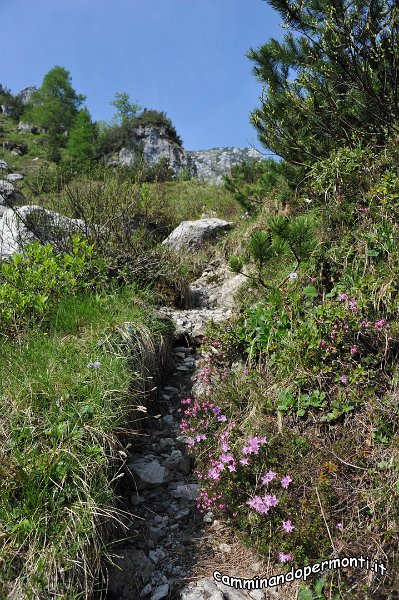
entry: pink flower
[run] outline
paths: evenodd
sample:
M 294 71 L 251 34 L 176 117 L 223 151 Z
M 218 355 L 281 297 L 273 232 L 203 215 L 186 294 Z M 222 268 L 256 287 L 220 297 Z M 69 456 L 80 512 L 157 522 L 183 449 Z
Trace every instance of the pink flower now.
M 348 298 L 347 294 L 339 294 L 338 296 L 338 300 L 342 301 L 346 301 Z
M 352 354 L 355 354 L 357 351 L 357 347 L 353 347 L 350 349 L 350 353 Z
M 344 375 L 342 375 L 339 380 L 341 383 L 346 384 L 347 382 L 347 377 Z
M 288 562 L 293 560 L 292 554 L 290 553 L 286 554 L 282 552 L 280 552 L 279 555 L 279 561 L 283 563 Z
M 248 465 L 249 459 L 247 458 L 242 458 L 241 460 L 240 458 L 240 463 L 244 465 Z
M 262 484 L 266 485 L 269 483 L 276 477 L 277 473 L 272 471 L 273 470 L 269 470 L 266 474 L 262 476 L 261 480 Z
M 284 531 L 289 533 L 293 531 L 295 528 L 296 527 L 291 524 L 291 520 L 286 520 L 288 521 L 283 521 L 282 524 Z
M 271 507 L 277 506 L 279 502 L 275 495 L 272 496 L 267 494 L 262 497 L 256 496 L 247 501 L 247 504 L 252 508 L 261 514 L 267 514 Z
M 248 445 L 243 447 L 242 449 L 242 453 L 245 454 L 258 454 L 260 446 L 266 443 L 266 437 L 249 437 L 248 440 Z
M 289 476 L 285 476 L 281 478 L 280 482 L 283 488 L 287 489 L 289 485 L 292 481 L 291 477 Z
M 232 454 L 230 453 L 231 454 L 221 455 L 220 454 L 220 458 L 219 456 L 221 462 L 224 463 L 228 463 L 234 461 L 234 458 Z
M 220 422 L 225 422 L 227 421 L 227 417 L 224 415 L 219 415 L 217 420 Z
M 337 523 L 336 527 L 341 531 L 343 531 L 344 527 L 343 528 L 343 523 L 341 522 L 339 523 Z

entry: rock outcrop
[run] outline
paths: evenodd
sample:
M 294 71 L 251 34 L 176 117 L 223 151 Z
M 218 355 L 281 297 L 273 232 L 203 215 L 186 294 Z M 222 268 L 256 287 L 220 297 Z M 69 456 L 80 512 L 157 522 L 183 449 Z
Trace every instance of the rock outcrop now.
M 13 112 L 13 108 L 12 106 L 4 105 L 0 105 L 0 113 L 1 113 L 6 116 L 12 116 Z
M 216 218 L 204 218 L 193 221 L 184 221 L 161 243 L 174 249 L 178 249 L 183 248 L 190 251 L 198 249 L 203 244 L 205 240 L 214 240 L 221 232 L 225 232 L 232 228 L 232 223 Z
M 45 129 L 36 126 L 31 123 L 20 121 L 18 125 L 18 132 L 22 133 L 25 132 L 31 133 L 37 135 L 45 132 Z
M 6 180 L 0 180 L 0 218 L 5 210 L 10 207 L 14 206 L 17 202 L 21 202 L 25 200 L 23 194 L 12 185 L 10 178 L 9 180 L 10 175 L 8 175 Z
M 197 172 L 197 175 L 200 180 L 209 181 L 215 183 L 222 183 L 224 175 L 228 174 L 233 166 L 245 161 L 249 162 L 255 160 L 263 160 L 265 156 L 253 148 L 219 147 L 208 150 L 194 151 L 188 151 L 187 154 L 194 160 Z
M 132 140 L 132 149 L 122 148 L 119 153 L 117 163 L 124 165 L 131 165 L 135 161 L 137 154 L 141 155 L 144 161 L 150 165 L 156 165 L 163 159 L 168 159 L 170 168 L 178 175 L 182 172 L 187 172 L 188 176 L 196 176 L 196 170 L 194 162 L 182 147 L 172 140 L 166 127 L 144 126 L 140 126 L 134 132 Z
M 69 218 L 36 205 L 29 205 L 16 208 L 9 208 L 5 210 L 0 221 L 0 258 L 6 258 L 17 252 L 22 252 L 26 244 L 33 242 L 35 240 L 45 243 L 49 242 L 58 247 L 66 240 L 68 236 L 77 232 L 84 234 L 86 230 L 83 220 Z
M 11 141 L 7 141 L 2 143 L 2 147 L 6 150 L 12 153 L 12 154 L 20 156 L 26 154 L 28 150 L 27 146 L 24 144 L 19 144 Z
M 21 99 L 23 104 L 27 104 L 31 99 L 32 95 L 37 91 L 37 87 L 35 86 L 27 86 L 29 87 L 23 89 L 18 95 Z

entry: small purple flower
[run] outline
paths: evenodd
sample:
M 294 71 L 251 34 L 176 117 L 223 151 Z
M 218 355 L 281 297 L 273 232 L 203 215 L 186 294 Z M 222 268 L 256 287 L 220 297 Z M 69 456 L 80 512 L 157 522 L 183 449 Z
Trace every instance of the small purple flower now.
M 292 554 L 290 553 L 284 554 L 286 553 L 280 552 L 279 555 L 279 561 L 283 563 L 288 562 L 293 560 Z
M 341 531 L 343 531 L 344 527 L 342 522 L 338 522 L 340 523 L 337 523 L 336 527 Z
M 96 369 L 100 367 L 101 366 L 101 362 L 100 361 L 97 361 L 93 362 L 89 362 L 87 365 L 88 368 L 94 368 Z
M 283 488 L 287 489 L 289 485 L 292 481 L 291 477 L 289 476 L 285 476 L 281 478 L 280 482 Z
M 339 380 L 341 383 L 346 384 L 347 382 L 347 377 L 344 375 L 342 375 Z
M 262 484 L 266 485 L 272 481 L 277 475 L 277 473 L 271 470 L 269 470 L 266 474 L 262 476 L 261 480 Z
M 298 276 L 297 273 L 293 272 L 292 271 L 289 275 L 289 279 L 293 280 L 297 279 Z
M 225 422 L 227 421 L 227 417 L 224 415 L 219 415 L 217 420 L 220 422 Z
M 282 522 L 282 526 L 284 530 L 284 531 L 289 533 L 293 531 L 295 528 L 296 527 L 291 524 L 291 520 L 287 520 Z
M 247 458 L 242 458 L 241 460 L 240 458 L 240 463 L 244 465 L 248 465 L 249 459 Z

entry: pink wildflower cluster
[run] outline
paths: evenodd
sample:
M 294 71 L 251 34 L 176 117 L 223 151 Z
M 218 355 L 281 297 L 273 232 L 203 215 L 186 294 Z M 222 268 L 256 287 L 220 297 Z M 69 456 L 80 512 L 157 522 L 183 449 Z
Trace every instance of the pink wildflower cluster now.
M 261 480 L 262 484 L 267 485 L 277 476 L 277 473 L 271 470 L 269 470 L 266 474 L 261 477 Z
M 282 522 L 282 527 L 285 532 L 290 533 L 295 529 L 295 526 L 292 525 L 291 520 L 287 520 Z
M 220 475 L 222 471 L 227 470 L 230 472 L 236 472 L 237 462 L 234 457 L 231 453 L 227 454 L 221 454 L 218 460 L 211 459 L 211 463 L 212 467 L 208 472 L 208 478 L 215 479 L 215 480 L 219 479 Z
M 329 340 L 323 338 L 320 345 L 324 349 L 326 353 L 333 352 L 337 351 L 336 344 L 342 339 L 343 335 L 349 332 L 349 325 L 341 322 L 338 322 L 333 325 L 330 335 L 329 333 Z
M 203 352 L 203 356 L 206 363 L 202 370 L 200 370 L 196 378 L 210 387 L 217 381 L 223 381 L 228 377 L 229 371 L 224 366 L 226 363 L 226 355 L 224 351 L 222 342 L 218 341 L 208 341 L 203 337 L 203 344 L 208 350 Z
M 382 331 L 386 328 L 388 327 L 388 323 L 385 318 L 381 318 L 373 323 L 371 321 L 365 320 L 362 321 L 361 324 L 365 329 L 369 329 L 369 330 L 374 328 L 377 331 Z
M 216 507 L 222 510 L 224 507 L 224 503 L 220 502 L 224 496 L 221 493 L 217 494 L 215 493 L 211 494 L 206 491 L 200 491 L 200 492 L 197 498 L 197 507 L 200 512 L 204 512 L 212 509 Z
M 242 454 L 248 455 L 249 454 L 258 454 L 261 445 L 265 444 L 267 442 L 266 437 L 260 437 L 262 438 L 254 437 L 249 437 L 248 440 L 248 445 L 243 446 L 242 450 Z
M 266 494 L 263 496 L 254 496 L 246 503 L 257 512 L 261 514 L 267 514 L 270 508 L 278 505 L 279 501 L 276 495 Z M 261 483 L 264 485 L 268 485 L 277 477 L 277 473 L 270 469 L 270 470 L 261 477 Z M 280 478 L 280 483 L 283 488 L 287 489 L 292 481 L 290 476 L 287 475 Z M 287 527 L 291 527 L 291 520 L 282 523 L 288 523 L 288 525 L 283 526 L 286 531 L 288 531 Z M 292 531 L 293 527 L 289 530 Z
M 210 398 L 204 399 L 194 399 L 188 398 L 181 400 L 181 404 L 186 407 L 178 411 L 181 416 L 180 427 L 181 431 L 187 434 L 191 434 L 188 442 L 191 446 L 198 442 L 202 441 L 206 439 L 206 433 L 215 419 L 222 422 L 228 419 L 222 413 L 221 408 L 213 403 Z
M 258 496 L 254 496 L 254 497 L 247 501 L 247 504 L 257 512 L 261 514 L 266 514 L 269 512 L 270 508 L 274 507 L 278 505 L 279 501 L 275 495 L 266 494 L 262 497 Z

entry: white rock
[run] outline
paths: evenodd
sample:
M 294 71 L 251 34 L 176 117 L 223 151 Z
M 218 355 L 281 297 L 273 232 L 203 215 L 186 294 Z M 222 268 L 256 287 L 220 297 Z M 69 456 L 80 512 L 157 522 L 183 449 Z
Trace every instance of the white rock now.
M 187 588 L 183 588 L 180 592 L 180 600 L 204 600 L 205 597 L 203 592 L 200 589 L 192 587 L 185 587 Z
M 193 157 L 197 170 L 199 180 L 207 180 L 217 184 L 222 184 L 224 175 L 228 174 L 233 166 L 239 164 L 244 161 L 249 162 L 256 160 L 262 160 L 266 157 L 254 148 L 221 147 L 208 150 L 190 151 L 187 153 L 192 159 Z
M 250 597 L 254 600 L 265 600 L 265 593 L 260 590 L 251 590 L 249 593 Z
M 12 173 L 8 175 L 7 176 L 7 180 L 10 182 L 19 181 L 24 179 L 24 177 L 22 174 L 16 173 Z
M 49 242 L 57 245 L 62 244 L 68 236 L 74 233 L 84 234 L 85 230 L 84 224 L 82 220 L 68 218 L 64 216 L 35 205 L 29 205 L 16 208 L 11 208 L 6 210 L 0 223 L 0 257 L 6 257 L 11 255 L 16 252 L 22 252 L 26 244 L 38 240 L 43 243 Z M 3 182 L 11 186 L 10 182 Z
M 184 221 L 161 243 L 174 249 L 184 248 L 188 250 L 195 250 L 199 248 L 205 240 L 215 239 L 217 235 L 232 228 L 232 223 L 220 219 L 210 218 L 193 221 Z
M 167 159 L 170 169 L 176 174 L 186 171 L 190 176 L 195 176 L 197 171 L 193 160 L 182 147 L 172 140 L 165 127 L 156 127 L 149 125 L 139 127 L 134 130 L 131 141 L 134 147 L 141 147 L 142 159 L 150 165 L 156 165 L 163 159 Z M 130 165 L 134 163 L 136 159 L 136 154 L 134 150 L 123 148 L 119 151 L 118 163 L 124 165 Z

